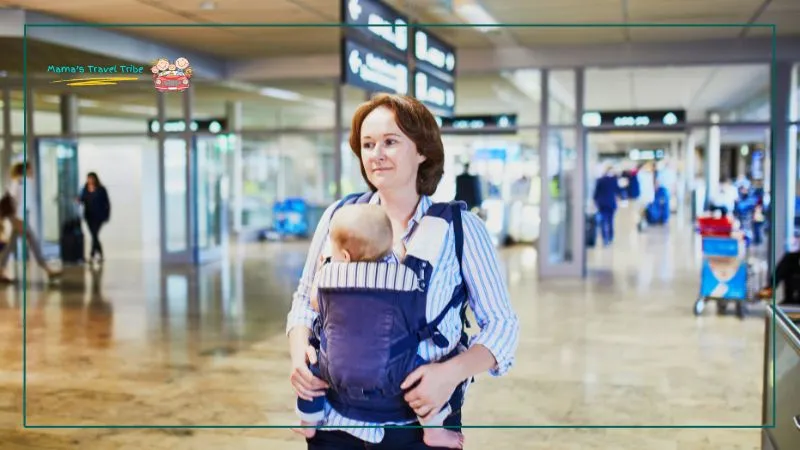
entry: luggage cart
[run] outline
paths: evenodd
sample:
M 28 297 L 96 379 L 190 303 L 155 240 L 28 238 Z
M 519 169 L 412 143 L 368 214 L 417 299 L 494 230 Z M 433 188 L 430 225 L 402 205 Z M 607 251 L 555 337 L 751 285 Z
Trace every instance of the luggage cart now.
M 723 313 L 732 301 L 736 306 L 736 314 L 742 320 L 747 313 L 747 302 L 755 296 L 750 281 L 752 269 L 748 259 L 747 240 L 742 234 L 734 230 L 733 222 L 727 218 L 706 217 L 698 219 L 698 226 L 699 232 L 702 237 L 702 254 L 701 277 L 699 295 L 694 305 L 694 314 L 698 316 L 702 314 L 705 308 L 705 303 L 712 300 L 716 302 L 718 312 Z

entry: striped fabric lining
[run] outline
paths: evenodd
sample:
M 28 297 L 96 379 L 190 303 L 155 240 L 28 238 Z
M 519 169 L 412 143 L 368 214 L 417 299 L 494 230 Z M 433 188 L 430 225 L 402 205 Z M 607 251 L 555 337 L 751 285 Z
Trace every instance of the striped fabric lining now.
M 417 289 L 418 283 L 418 278 L 412 270 L 403 264 L 387 262 L 354 262 L 350 263 L 330 262 L 320 271 L 318 288 L 350 288 L 383 289 L 401 291 L 412 291 Z

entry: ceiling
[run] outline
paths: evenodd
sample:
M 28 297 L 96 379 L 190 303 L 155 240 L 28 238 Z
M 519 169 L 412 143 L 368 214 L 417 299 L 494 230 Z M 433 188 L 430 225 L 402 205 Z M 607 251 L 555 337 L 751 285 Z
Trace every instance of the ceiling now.
M 650 0 L 486 0 L 481 5 L 498 23 L 656 23 L 777 23 L 779 35 L 800 35 L 800 0 L 673 0 L 669 2 Z M 764 91 L 769 84 L 769 68 L 765 66 L 750 66 L 587 69 L 585 108 L 611 110 L 684 108 L 692 118 L 701 118 L 708 109 L 727 108 Z M 0 0 L 0 6 L 28 9 L 83 22 L 175 24 L 196 25 L 219 23 L 321 24 L 339 22 L 339 0 L 271 0 L 263 2 L 240 0 L 217 0 L 215 10 L 201 10 L 201 0 L 115 0 L 111 9 L 106 1 Z M 266 86 L 229 86 L 193 80 L 197 115 L 215 117 L 225 115 L 225 101 L 242 100 L 246 128 L 294 127 L 331 128 L 334 122 L 333 102 L 334 88 L 331 81 L 280 82 Z M 230 59 L 248 59 L 273 56 L 338 53 L 339 27 L 293 27 L 289 26 L 217 27 L 211 26 L 199 28 L 163 27 L 124 28 L 120 31 L 188 50 L 204 52 Z M 665 41 L 764 36 L 769 29 L 733 27 L 502 27 L 486 33 L 467 26 L 435 29 L 437 34 L 460 49 L 488 48 L 511 45 L 539 46 Z M 538 124 L 538 71 L 532 70 L 505 74 L 460 76 L 457 81 L 457 114 L 519 113 L 522 125 Z M 155 94 L 148 76 L 139 81 L 110 87 L 68 88 L 82 99 L 81 114 L 139 118 L 155 116 Z M 129 63 L 29 39 L 28 56 L 29 72 L 42 71 L 50 64 L 86 64 L 87 60 L 106 65 Z M 463 19 L 439 6 L 442 0 L 394 0 L 388 2 L 424 23 L 464 23 Z M 0 71 L 18 71 L 22 64 L 22 41 L 0 37 Z M 574 78 L 571 72 L 554 71 L 550 85 L 564 103 L 574 102 Z M 61 85 L 38 87 L 35 96 L 37 110 L 57 111 L 57 95 L 66 89 Z M 364 100 L 364 94 L 353 88 L 344 88 L 345 124 L 356 105 Z M 302 98 L 296 101 L 284 100 L 259 94 L 260 87 L 277 88 L 299 94 Z M 180 96 L 172 95 L 168 97 L 168 116 L 180 116 Z M 21 107 L 21 92 L 14 93 L 13 103 Z M 456 8 L 473 0 L 452 0 Z
M 232 59 L 288 55 L 327 54 L 338 52 L 339 27 L 296 27 L 289 24 L 329 24 L 339 22 L 339 0 L 273 0 L 258 2 L 247 0 L 216 0 L 214 10 L 201 9 L 202 0 L 113 0 L 113 7 L 100 0 L 75 0 L 60 2 L 49 0 L 0 0 L 0 6 L 19 8 L 47 13 L 81 22 L 104 23 L 149 23 L 155 26 L 120 29 L 121 32 L 171 44 L 180 48 L 205 52 Z M 776 23 L 779 35 L 800 35 L 800 3 L 796 0 L 649 0 L 483 0 L 481 5 L 498 23 L 511 24 L 537 23 L 542 24 L 586 23 L 638 24 L 673 24 Z M 459 49 L 495 47 L 498 43 L 535 47 L 546 45 L 664 41 L 687 41 L 701 39 L 770 35 L 770 28 L 716 27 L 551 27 L 516 26 L 500 28 L 487 33 L 467 26 L 439 28 L 434 31 Z M 466 24 L 465 19 L 454 11 L 460 11 L 479 0 L 452 0 L 453 10 L 444 9 L 442 0 L 389 0 L 390 4 L 413 17 L 417 22 L 433 24 Z M 221 23 L 252 24 L 270 23 L 269 26 L 232 27 L 213 26 Z M 203 28 L 168 27 L 157 24 L 195 25 Z

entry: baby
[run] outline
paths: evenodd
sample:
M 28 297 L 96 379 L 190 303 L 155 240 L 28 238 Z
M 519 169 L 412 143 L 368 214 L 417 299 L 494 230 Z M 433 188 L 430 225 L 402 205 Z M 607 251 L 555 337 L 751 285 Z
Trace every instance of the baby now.
M 341 207 L 334 216 L 330 223 L 331 261 L 338 262 L 381 261 L 392 251 L 393 236 L 391 222 L 380 206 L 368 204 L 355 204 Z M 325 397 L 317 397 L 309 402 L 298 397 L 296 410 L 301 420 L 301 425 L 310 426 L 321 424 L 324 417 Z M 442 428 L 424 428 L 424 442 L 432 447 L 463 448 L 463 438 L 460 433 Z M 448 405 L 431 419 L 424 422 L 420 419 L 420 424 L 428 426 L 441 426 L 451 410 Z M 311 295 L 311 304 L 315 311 L 319 311 L 316 290 L 317 281 L 315 278 Z M 316 430 L 312 428 L 301 428 L 294 430 L 308 438 L 314 437 Z M 317 363 L 309 365 L 311 371 L 316 377 L 321 377 Z

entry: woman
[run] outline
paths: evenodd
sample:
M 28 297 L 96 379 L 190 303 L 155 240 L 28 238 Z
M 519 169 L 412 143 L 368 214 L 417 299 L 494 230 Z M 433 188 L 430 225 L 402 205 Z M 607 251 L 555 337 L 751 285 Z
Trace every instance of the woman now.
M 36 209 L 31 205 L 35 205 L 36 194 L 35 189 L 36 184 L 33 178 L 33 169 L 31 165 L 18 162 L 13 165 L 11 169 L 11 179 L 8 187 L 8 191 L 14 201 L 16 208 L 15 216 L 20 220 L 25 220 L 29 229 L 36 233 L 39 225 L 38 217 Z M 27 209 L 27 218 L 25 214 Z
M 470 305 L 482 330 L 470 340 L 469 349 L 444 362 L 437 362 L 454 349 L 462 333 L 461 320 L 458 314 L 449 314 L 439 328 L 451 344 L 449 348 L 439 348 L 429 340 L 421 342 L 418 352 L 425 360 L 434 362 L 421 367 L 409 375 L 401 386 L 410 387 L 404 399 L 419 417 L 429 418 L 454 396 L 464 392 L 464 381 L 487 370 L 493 377 L 505 374 L 513 364 L 518 338 L 518 318 L 510 306 L 507 287 L 490 237 L 483 223 L 473 213 L 463 212 L 463 266 L 458 267 L 454 246 L 447 247 L 436 263 L 429 285 L 427 316 L 429 320 L 444 310 L 455 287 L 460 286 L 462 270 Z M 435 191 L 443 174 L 444 152 L 438 125 L 429 110 L 414 98 L 380 94 L 358 108 L 353 119 L 349 145 L 361 162 L 362 175 L 373 193 L 370 202 L 381 206 L 390 218 L 393 231 L 393 261 L 401 260 L 415 227 L 432 203 L 430 197 Z M 314 350 L 308 344 L 316 313 L 310 307 L 310 293 L 313 279 L 328 239 L 328 227 L 335 203 L 324 214 L 315 232 L 300 282 L 287 321 L 292 367 L 290 381 L 298 396 L 307 400 L 325 395 L 326 383 L 312 374 L 308 367 L 309 359 L 315 359 Z M 363 448 L 368 444 L 375 449 L 427 449 L 420 428 L 381 428 L 389 424 L 361 422 L 348 418 L 331 408 L 327 412 L 323 428 L 306 441 L 310 450 Z M 461 410 L 454 412 L 445 422 L 445 427 L 461 427 Z
M 103 224 L 109 220 L 110 216 L 110 202 L 107 191 L 100 182 L 96 172 L 90 172 L 87 176 L 85 185 L 80 195 L 79 200 L 84 209 L 84 219 L 90 232 L 91 238 L 91 243 L 90 260 L 94 259 L 96 254 L 98 263 L 103 262 L 103 252 L 101 244 L 99 240 L 99 233 Z

